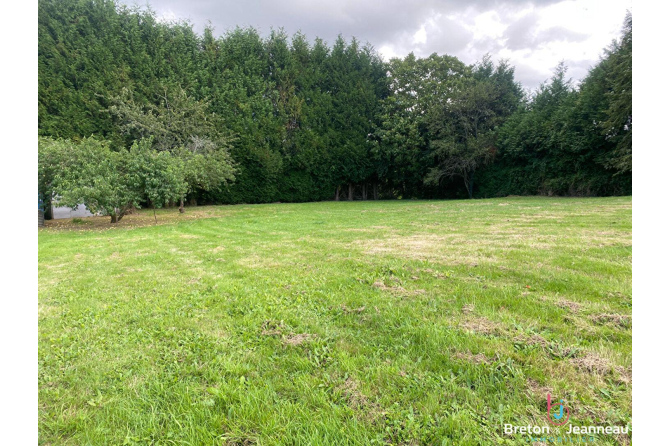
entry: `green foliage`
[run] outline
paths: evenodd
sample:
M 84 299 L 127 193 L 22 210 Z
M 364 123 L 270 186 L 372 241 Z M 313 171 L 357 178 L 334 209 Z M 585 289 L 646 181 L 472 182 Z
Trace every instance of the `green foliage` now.
M 163 156 L 166 160 L 176 157 L 180 158 L 178 171 L 184 184 L 179 195 L 182 201 L 186 194 L 198 191 L 210 191 L 235 180 L 235 170 L 230 154 L 230 137 L 221 120 L 217 115 L 207 111 L 208 103 L 196 100 L 187 94 L 181 87 L 173 88 L 163 87 L 157 105 L 150 103 L 144 105 L 136 103 L 130 90 L 124 88 L 121 96 L 112 98 L 108 112 L 115 117 L 120 127 L 129 138 L 152 142 L 151 146 L 140 152 L 146 156 L 153 156 L 155 161 L 160 161 L 159 155 L 147 153 L 152 148 L 159 152 L 168 152 Z
M 113 223 L 120 221 L 129 211 L 140 207 L 142 203 L 148 203 L 155 208 L 159 208 L 179 200 L 188 190 L 184 161 L 170 152 L 152 150 L 152 139 L 144 139 L 137 142 L 129 149 L 111 150 L 108 142 L 86 137 L 79 142 L 41 138 L 39 148 L 40 181 L 41 189 L 46 196 L 55 196 L 59 204 L 74 208 L 82 203 L 92 212 L 110 216 Z
M 74 208 L 83 203 L 92 212 L 110 216 L 112 223 L 116 223 L 131 210 L 139 206 L 143 196 L 141 179 L 134 165 L 135 161 L 125 149 L 117 152 L 110 150 L 108 143 L 91 138 L 84 138 L 79 144 L 68 141 L 62 141 L 50 147 L 51 150 L 58 149 L 60 162 L 55 171 L 52 186 L 59 204 Z
M 61 139 L 55 139 L 44 137 L 38 137 L 38 191 L 39 195 L 42 200 L 45 211 L 45 218 L 50 219 L 51 215 L 52 199 L 54 195 L 54 190 L 56 175 L 63 166 L 65 162 L 65 154 L 69 147 L 69 142 Z
M 174 156 L 178 157 L 183 163 L 184 180 L 187 186 L 186 193 L 193 192 L 197 190 L 206 191 L 210 191 L 235 180 L 235 172 L 229 152 L 209 139 L 197 137 L 192 137 L 190 143 L 183 147 L 178 148 L 173 152 Z
M 476 170 L 492 161 L 496 151 L 495 145 L 497 128 L 513 112 L 521 97 L 521 87 L 514 81 L 513 68 L 502 62 L 495 69 L 489 57 L 485 57 L 480 64 L 474 67 L 473 72 L 447 102 L 443 102 L 430 110 L 429 127 L 430 140 L 429 144 L 430 155 L 437 161 L 437 165 L 429 170 L 425 180 L 428 184 L 439 184 L 444 177 L 459 177 L 464 181 L 469 197 L 473 198 L 474 176 Z
M 593 69 L 577 90 L 565 76 L 566 68 L 563 64 L 559 65 L 551 81 L 542 85 L 526 106 L 521 108 L 504 124 L 499 133 L 498 144 L 500 149 L 496 164 L 486 171 L 481 195 L 498 196 L 510 194 L 585 195 L 626 195 L 632 192 L 631 162 L 632 158 L 632 114 L 630 88 L 626 86 L 631 72 L 630 57 L 633 52 L 625 50 L 627 41 L 632 40 L 629 15 L 621 43 L 617 43 Z M 620 110 L 618 116 L 613 110 Z
M 424 178 L 434 162 L 429 155 L 429 140 L 428 127 L 432 111 L 449 102 L 470 74 L 470 69 L 455 57 L 432 55 L 425 59 L 418 59 L 411 53 L 403 59 L 392 59 L 388 64 L 390 93 L 382 102 L 381 109 L 374 135 L 374 147 L 373 151 L 378 176 L 384 179 L 387 188 L 403 196 L 422 196 L 425 192 Z
M 182 198 L 188 190 L 184 163 L 182 159 L 173 155 L 169 152 L 152 150 L 152 139 L 143 139 L 133 145 L 127 155 L 129 164 L 129 176 L 137 182 L 133 186 L 141 192 L 141 200 L 150 203 L 152 207 L 159 208 L 175 202 Z
M 614 149 L 605 162 L 605 166 L 616 169 L 619 173 L 630 173 L 632 169 L 632 16 L 630 11 L 626 17 L 621 40 L 614 45 L 603 62 L 606 68 L 605 80 L 608 85 L 606 119 L 602 124 L 603 132 L 607 140 L 615 145 Z
M 253 28 L 235 28 L 217 37 L 209 27 L 199 36 L 189 22 L 161 22 L 150 8 L 130 7 L 108 0 L 39 0 L 39 95 L 39 135 L 78 141 L 92 135 L 111 142 L 114 148 L 130 148 L 135 141 L 153 136 L 153 148 L 181 155 L 190 199 L 220 203 L 332 200 L 336 190 L 348 188 L 360 195 L 373 188 L 374 196 L 406 198 L 535 194 L 600 195 L 630 193 L 632 162 L 632 17 L 627 16 L 621 39 L 609 48 L 600 62 L 576 90 L 564 79 L 555 78 L 524 101 L 512 67 L 503 61 L 495 64 L 488 57 L 471 67 L 452 56 L 434 54 L 425 58 L 409 56 L 384 63 L 373 47 L 339 37 L 330 47 L 318 38 L 310 43 L 300 32 L 290 37 L 280 28 L 263 37 Z M 217 147 L 195 156 L 195 147 Z
M 230 138 L 226 138 L 224 125 L 216 114 L 208 112 L 208 103 L 199 101 L 188 95 L 182 87 L 169 87 L 163 86 L 156 99 L 157 105 L 150 102 L 138 103 L 134 100 L 132 92 L 128 88 L 123 88 L 121 95 L 110 98 L 111 104 L 108 111 L 115 119 L 119 127 L 132 141 L 151 137 L 154 149 L 172 151 L 180 147 L 194 144 L 198 140 L 206 138 L 220 145 L 223 150 L 227 150 Z

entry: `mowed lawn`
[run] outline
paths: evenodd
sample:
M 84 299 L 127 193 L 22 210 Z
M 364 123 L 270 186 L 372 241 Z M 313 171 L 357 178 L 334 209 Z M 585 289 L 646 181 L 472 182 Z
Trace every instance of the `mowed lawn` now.
M 511 198 L 457 201 L 384 201 L 251 205 L 191 208 L 182 216 L 174 209 L 158 211 L 158 226 L 150 210 L 127 217 L 116 228 L 96 218 L 39 230 L 39 435 L 41 444 L 96 445 L 129 444 L 179 445 L 530 444 L 527 436 L 503 434 L 502 424 L 546 425 L 547 393 L 566 402 L 573 425 L 624 425 L 631 422 L 632 198 Z M 629 444 L 629 437 L 599 435 L 596 444 Z

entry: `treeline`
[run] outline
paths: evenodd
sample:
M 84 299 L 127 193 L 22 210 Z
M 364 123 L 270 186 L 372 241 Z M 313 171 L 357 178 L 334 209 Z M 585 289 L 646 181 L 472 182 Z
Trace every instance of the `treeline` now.
M 621 39 L 613 44 L 577 89 L 565 79 L 565 67 L 558 67 L 555 76 L 528 98 L 514 79 L 514 68 L 503 62 L 496 64 L 486 57 L 472 67 L 451 56 L 407 57 L 384 62 L 371 46 L 339 38 L 330 45 L 319 39 L 309 42 L 301 33 L 289 36 L 279 29 L 262 38 L 256 30 L 237 28 L 217 38 L 209 27 L 199 36 L 188 23 L 162 23 L 150 9 L 131 8 L 106 0 L 39 0 L 39 135 L 73 145 L 89 137 L 102 141 L 114 151 L 127 151 L 150 136 L 152 151 L 166 151 L 184 165 L 197 153 L 216 166 L 202 181 L 184 176 L 188 199 L 212 203 L 249 203 L 338 199 L 389 198 L 487 197 L 514 194 L 600 195 L 631 194 L 632 146 L 632 18 L 627 16 Z M 223 171 L 220 181 L 210 176 Z

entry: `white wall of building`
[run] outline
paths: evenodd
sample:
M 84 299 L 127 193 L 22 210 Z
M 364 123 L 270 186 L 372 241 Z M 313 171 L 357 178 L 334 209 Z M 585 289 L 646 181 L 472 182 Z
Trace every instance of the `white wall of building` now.
M 94 215 L 82 204 L 80 204 L 75 211 L 71 208 L 63 206 L 54 206 L 52 215 L 54 219 L 62 219 L 78 217 L 89 217 Z

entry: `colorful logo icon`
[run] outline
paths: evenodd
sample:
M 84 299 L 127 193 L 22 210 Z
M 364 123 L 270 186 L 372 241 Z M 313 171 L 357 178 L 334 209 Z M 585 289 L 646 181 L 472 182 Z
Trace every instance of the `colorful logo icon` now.
M 557 403 L 552 404 L 551 399 L 551 395 L 547 393 L 547 416 L 550 423 L 556 426 L 561 426 L 567 423 L 570 415 L 569 410 L 567 406 L 562 399 Z

